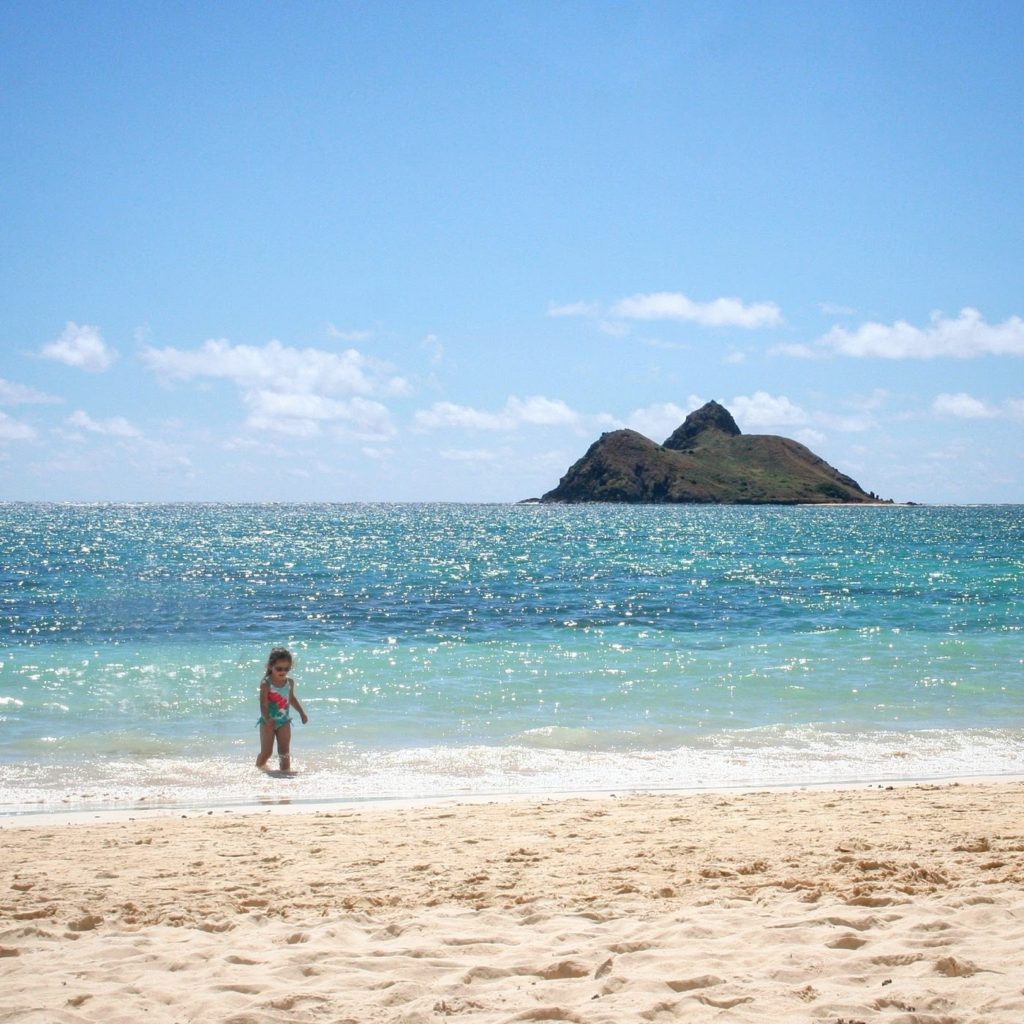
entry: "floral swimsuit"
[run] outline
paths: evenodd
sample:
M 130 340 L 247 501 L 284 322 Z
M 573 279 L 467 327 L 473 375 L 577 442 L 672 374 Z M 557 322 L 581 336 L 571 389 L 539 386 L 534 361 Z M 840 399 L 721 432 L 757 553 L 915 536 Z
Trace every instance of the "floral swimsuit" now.
M 278 686 L 268 679 L 267 694 L 267 716 L 261 715 L 256 725 L 272 724 L 275 732 L 282 727 L 291 723 L 289 712 L 290 698 L 294 681 L 289 676 L 282 685 Z

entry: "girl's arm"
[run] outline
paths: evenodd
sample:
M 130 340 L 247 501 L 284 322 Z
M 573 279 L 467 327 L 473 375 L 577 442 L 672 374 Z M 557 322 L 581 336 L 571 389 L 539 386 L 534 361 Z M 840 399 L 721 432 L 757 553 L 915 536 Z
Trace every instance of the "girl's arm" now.
M 308 722 L 308 717 L 294 692 L 294 681 L 292 681 L 290 689 L 289 704 L 299 712 L 302 723 L 305 724 Z
M 260 683 L 259 694 L 259 699 L 261 714 L 265 722 L 270 720 L 267 695 L 268 695 L 268 685 L 265 679 Z

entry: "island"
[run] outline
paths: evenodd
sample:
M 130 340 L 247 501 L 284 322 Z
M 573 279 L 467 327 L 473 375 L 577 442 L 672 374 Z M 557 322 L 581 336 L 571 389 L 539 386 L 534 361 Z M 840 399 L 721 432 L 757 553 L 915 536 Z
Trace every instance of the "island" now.
M 695 411 L 660 445 L 632 429 L 621 429 L 602 434 L 562 478 L 557 487 L 535 500 L 544 503 L 616 502 L 621 503 L 788 504 L 888 504 L 797 441 L 776 435 L 744 435 L 727 409 L 714 400 Z

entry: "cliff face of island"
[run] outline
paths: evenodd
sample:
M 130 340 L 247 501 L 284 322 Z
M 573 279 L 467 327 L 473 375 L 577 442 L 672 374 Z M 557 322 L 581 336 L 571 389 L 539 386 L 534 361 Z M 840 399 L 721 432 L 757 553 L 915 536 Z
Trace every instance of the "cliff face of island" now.
M 581 459 L 571 466 L 556 488 L 541 496 L 541 503 L 619 502 L 624 503 L 809 504 L 842 503 L 877 504 L 881 501 L 798 442 L 775 435 L 743 435 L 729 411 L 713 400 L 694 412 L 660 445 L 632 430 L 624 429 L 602 434 Z

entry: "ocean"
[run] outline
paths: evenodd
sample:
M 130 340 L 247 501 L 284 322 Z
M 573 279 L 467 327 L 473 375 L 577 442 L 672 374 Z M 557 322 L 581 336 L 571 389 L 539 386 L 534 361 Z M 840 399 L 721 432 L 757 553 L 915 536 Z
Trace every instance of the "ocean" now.
M 151 808 L 190 808 L 345 800 L 847 783 L 1015 774 L 1024 766 L 1024 507 L 772 507 L 463 505 L 23 504 L 0 504 L 0 813 Z M 293 777 L 257 772 L 257 690 L 268 651 L 282 643 L 294 652 L 293 678 L 311 722 L 293 725 Z

